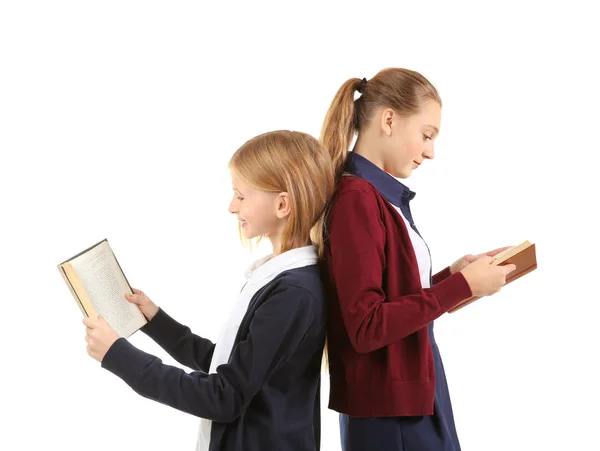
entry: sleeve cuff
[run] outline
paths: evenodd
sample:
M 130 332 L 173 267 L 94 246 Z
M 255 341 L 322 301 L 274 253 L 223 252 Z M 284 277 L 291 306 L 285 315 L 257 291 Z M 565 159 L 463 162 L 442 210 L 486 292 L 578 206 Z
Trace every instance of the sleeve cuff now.
M 432 277 L 434 285 L 444 280 L 450 276 L 451 275 L 450 266 L 448 266 L 437 273 Z
M 172 318 L 161 308 L 159 309 L 151 321 L 150 321 L 140 329 L 144 333 L 154 340 L 157 341 L 166 335 L 165 333 L 175 328 L 180 325 Z
M 439 303 L 442 310 L 446 312 L 462 301 L 471 297 L 472 293 L 469 285 L 463 274 L 459 271 L 449 276 L 432 287 L 432 291 L 436 294 Z

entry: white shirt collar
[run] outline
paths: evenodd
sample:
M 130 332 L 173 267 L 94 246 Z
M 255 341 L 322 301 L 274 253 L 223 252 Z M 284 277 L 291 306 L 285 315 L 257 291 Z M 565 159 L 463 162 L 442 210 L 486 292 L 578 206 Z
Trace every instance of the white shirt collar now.
M 269 255 L 259 259 L 252 263 L 245 273 L 246 278 L 253 283 L 259 282 L 274 275 L 278 274 L 286 270 L 315 264 L 318 260 L 318 249 L 316 245 L 302 246 L 304 247 L 295 248 L 273 257 Z

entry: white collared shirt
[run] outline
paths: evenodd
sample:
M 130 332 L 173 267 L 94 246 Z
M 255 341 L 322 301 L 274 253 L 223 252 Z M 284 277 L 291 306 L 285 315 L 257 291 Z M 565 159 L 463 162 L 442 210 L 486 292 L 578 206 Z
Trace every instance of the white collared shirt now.
M 407 218 L 405 217 L 400 208 L 392 204 L 392 205 L 398 212 L 404 221 L 408 230 L 408 232 L 416 257 L 418 265 L 420 277 L 421 285 L 423 289 L 430 288 L 431 260 L 429 250 L 424 240 L 411 226 Z

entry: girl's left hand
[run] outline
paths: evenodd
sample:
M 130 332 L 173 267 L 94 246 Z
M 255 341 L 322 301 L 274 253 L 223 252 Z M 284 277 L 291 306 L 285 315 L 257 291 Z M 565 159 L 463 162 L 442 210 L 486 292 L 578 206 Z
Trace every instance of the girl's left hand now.
M 83 322 L 86 326 L 86 332 L 87 350 L 88 354 L 99 362 L 101 362 L 109 349 L 114 343 L 120 337 L 102 317 L 94 318 L 88 317 L 83 319 Z
M 488 252 L 476 255 L 468 254 L 462 257 L 450 265 L 450 269 L 451 275 L 465 268 L 466 266 L 475 261 L 483 256 L 490 256 L 492 257 L 505 250 L 514 246 L 508 246 L 500 248 Z

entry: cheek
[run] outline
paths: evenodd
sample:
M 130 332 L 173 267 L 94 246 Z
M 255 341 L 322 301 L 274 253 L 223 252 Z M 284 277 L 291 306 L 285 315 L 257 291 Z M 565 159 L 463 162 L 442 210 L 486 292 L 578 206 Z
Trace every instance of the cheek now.
M 425 142 L 414 140 L 407 144 L 406 151 L 405 150 L 403 163 L 406 167 L 406 165 L 412 165 L 414 160 L 421 160 L 422 155 L 425 150 Z
M 263 202 L 255 202 L 254 204 L 245 204 L 244 218 L 250 223 L 255 226 L 263 226 L 268 223 L 269 219 L 271 215 L 268 213 L 271 213 L 267 205 Z
M 423 152 L 427 143 L 421 138 L 423 137 L 419 137 L 414 139 L 411 143 L 411 155 L 414 156 L 420 156 Z
M 393 152 L 393 158 L 395 162 L 395 166 L 405 166 L 410 163 L 411 165 L 413 160 L 417 159 L 422 153 L 423 147 L 422 143 L 417 140 L 403 139 L 399 139 L 395 144 L 395 148 Z

